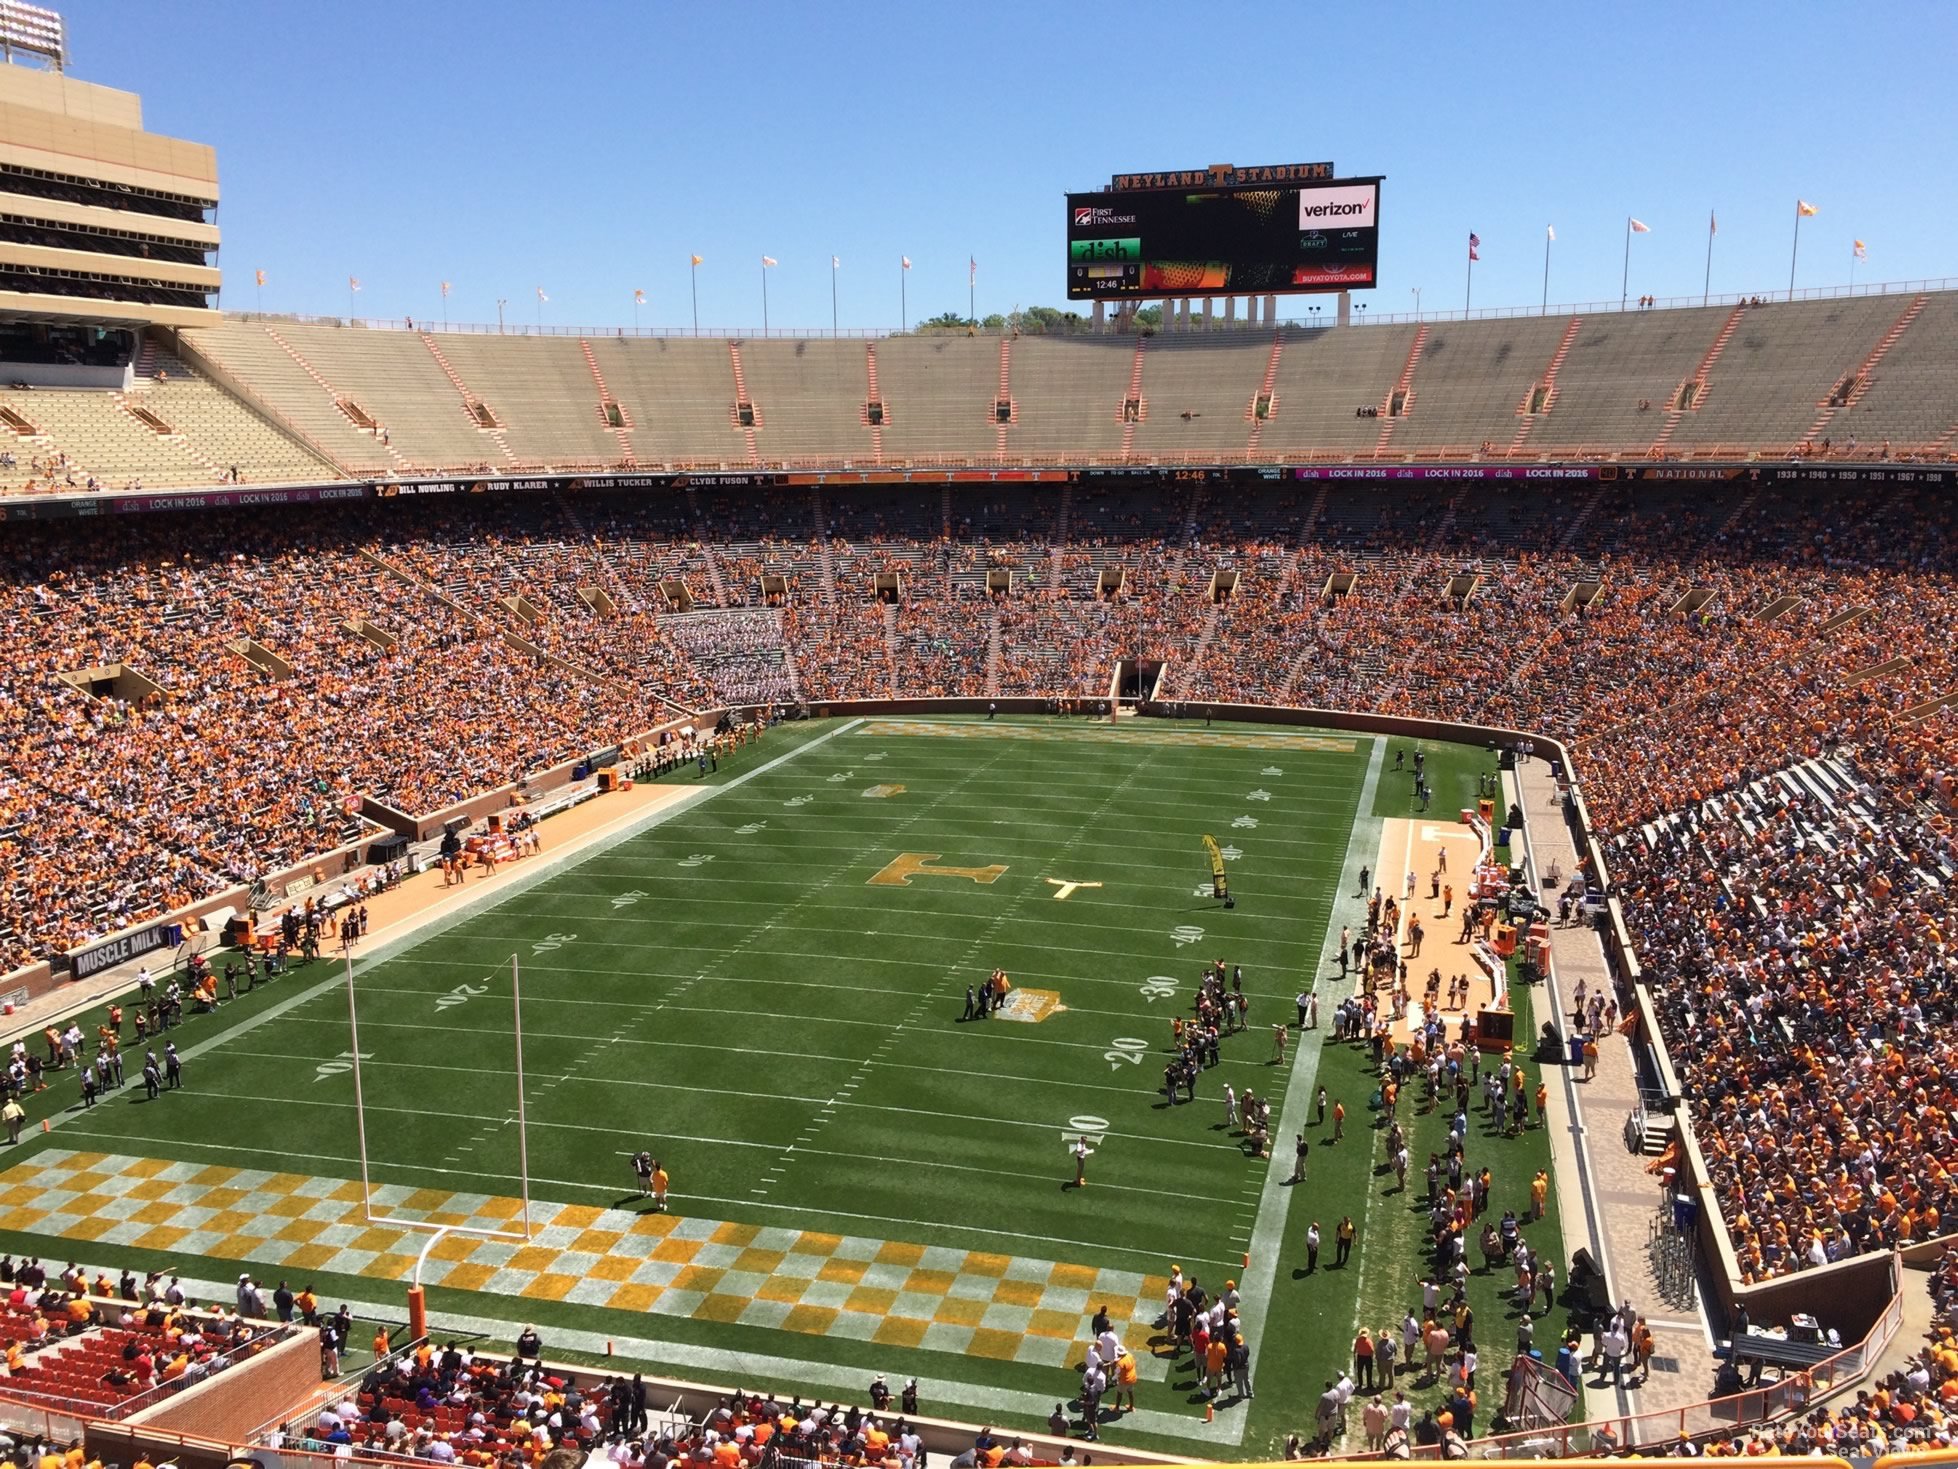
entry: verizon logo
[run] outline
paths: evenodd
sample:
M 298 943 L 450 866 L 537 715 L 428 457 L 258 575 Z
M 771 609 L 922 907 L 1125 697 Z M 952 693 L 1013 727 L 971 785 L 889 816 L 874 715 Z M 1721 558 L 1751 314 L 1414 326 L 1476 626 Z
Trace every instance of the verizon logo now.
M 1299 226 L 1305 228 L 1331 223 L 1354 227 L 1372 227 L 1376 224 L 1377 186 L 1371 183 L 1320 188 L 1303 188 L 1299 190 Z

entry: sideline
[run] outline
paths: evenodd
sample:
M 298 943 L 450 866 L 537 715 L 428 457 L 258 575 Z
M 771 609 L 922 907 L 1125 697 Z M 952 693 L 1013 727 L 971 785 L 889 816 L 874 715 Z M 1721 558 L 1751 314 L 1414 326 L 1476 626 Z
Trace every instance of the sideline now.
M 381 929 L 376 947 L 353 962 L 355 977 L 569 870 L 785 764 L 854 729 L 862 719 L 854 719 L 728 781 L 715 785 L 690 789 L 677 798 L 644 811 L 628 813 L 561 848 L 546 850 L 511 875 L 511 882 L 464 891 Z M 344 968 L 180 1050 L 185 1062 L 237 1039 L 346 983 Z M 78 1102 L 44 1119 L 50 1132 L 91 1111 Z
M 1273 1156 L 1269 1162 L 1248 1253 L 1251 1260 L 1243 1275 L 1241 1298 L 1247 1304 L 1241 1314 L 1248 1331 L 1254 1371 L 1265 1339 L 1265 1326 L 1277 1278 L 1285 1226 L 1294 1189 L 1286 1183 L 1292 1163 L 1282 1140 L 1305 1130 L 1330 1010 L 1322 995 L 1321 1022 L 1309 1045 L 1302 1035 L 1294 1057 L 1281 1112 L 1273 1128 Z M 1383 820 L 1373 813 L 1384 759 L 1385 737 L 1372 737 L 1372 750 L 1358 800 L 1313 978 L 1314 988 L 1320 989 L 1343 917 L 1350 926 L 1354 907 L 1365 902 L 1348 894 L 1349 876 L 1377 851 Z M 1236 1434 L 1229 1442 L 1241 1443 L 1248 1414 L 1235 1417 Z

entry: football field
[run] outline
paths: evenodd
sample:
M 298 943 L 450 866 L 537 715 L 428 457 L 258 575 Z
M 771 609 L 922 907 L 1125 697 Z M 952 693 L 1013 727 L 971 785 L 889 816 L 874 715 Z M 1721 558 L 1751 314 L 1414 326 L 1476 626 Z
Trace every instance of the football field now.
M 357 1044 L 341 965 L 321 960 L 179 1030 L 187 1085 L 148 1103 L 137 1086 L 63 1113 L 0 1174 L 0 1246 L 164 1268 L 218 1283 L 245 1269 L 395 1316 L 426 1235 L 402 1219 L 520 1234 L 526 1151 L 531 1240 L 446 1235 L 421 1269 L 435 1318 L 504 1342 L 530 1322 L 562 1358 L 621 1356 L 675 1376 L 860 1399 L 872 1374 L 919 1378 L 925 1412 L 1033 1426 L 1074 1391 L 1091 1313 L 1105 1306 L 1141 1365 L 1138 1412 L 1104 1434 L 1175 1452 L 1251 1457 L 1308 1425 L 1321 1378 L 1346 1358 L 1355 1327 L 1397 1321 L 1425 1264 L 1426 1208 L 1382 1176 L 1363 1052 L 1293 1028 L 1279 1061 L 1272 1026 L 1295 1019 L 1293 995 L 1318 983 L 1324 1010 L 1352 988 L 1326 960 L 1341 923 L 1359 926 L 1358 867 L 1376 862 L 1383 818 L 1409 810 L 1384 744 L 1364 735 L 1152 722 L 862 719 L 786 727 L 770 735 L 641 829 L 564 858 L 547 851 L 497 895 L 356 961 Z M 1211 1425 L 1154 1326 L 1173 1263 L 1215 1289 L 1234 1279 L 1259 1376 L 1257 1398 L 1224 1405 Z M 1174 1016 L 1188 1014 L 1203 965 L 1242 966 L 1250 1018 L 1184 1104 L 1162 1095 Z M 1549 1150 L 1542 1130 L 1496 1141 L 1479 1120 L 1471 1158 L 1497 1168 L 1497 1211 L 1521 1205 Z M 1440 813 L 1468 802 L 1486 753 L 1426 745 Z M 1223 1085 L 1271 1101 L 1275 1158 L 1260 1161 L 1224 1118 Z M 1361 1232 L 1350 1266 L 1304 1274 L 1302 1234 L 1348 1214 Z M 650 1212 L 629 1166 L 644 1148 L 671 1174 L 670 1212 Z M 965 994 L 1000 967 L 1014 986 L 1003 1015 L 967 1020 Z M 1211 898 L 1205 834 L 1222 846 L 1236 907 Z M 1444 1117 L 1404 1119 L 1416 1159 L 1441 1146 Z M 1313 1119 L 1320 1084 L 1350 1112 L 1343 1141 Z M 1471 1297 L 1499 1323 L 1501 1277 L 1477 1275 Z M 373 1198 L 361 1201 L 355 1051 Z M 1287 1187 L 1296 1132 L 1314 1145 L 1307 1182 Z M 522 1125 L 519 1120 L 512 955 L 521 977 Z M 1072 1188 L 1074 1138 L 1090 1143 L 1086 1188 Z M 1537 1245 L 1561 1255 L 1554 1204 Z

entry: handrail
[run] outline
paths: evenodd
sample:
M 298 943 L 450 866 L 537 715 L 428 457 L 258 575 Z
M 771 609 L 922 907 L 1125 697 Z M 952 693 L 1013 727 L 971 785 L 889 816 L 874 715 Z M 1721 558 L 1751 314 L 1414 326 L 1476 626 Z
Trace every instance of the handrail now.
M 358 477 L 357 472 L 244 381 L 240 375 L 179 333 L 174 348 L 177 355 L 193 366 L 195 370 L 241 401 L 251 411 L 317 456 L 327 465 L 350 478 Z
M 419 318 L 364 318 L 251 311 L 222 313 L 227 320 L 279 322 L 380 330 L 521 337 L 670 339 L 873 340 L 892 337 L 958 335 L 963 329 L 865 327 L 852 328 L 676 326 L 644 327 L 619 324 L 594 327 L 509 321 L 503 323 L 433 322 Z M 1357 326 L 1515 319 L 1559 315 L 1592 315 L 1725 307 L 1757 302 L 1767 305 L 1816 300 L 1918 293 L 1958 289 L 1958 276 L 1932 279 L 1864 283 L 1804 288 L 1791 293 L 1784 287 L 1751 292 L 1656 298 L 1651 306 L 1641 307 L 1636 299 L 1489 307 L 1464 311 L 1372 312 L 1360 306 L 1346 324 Z M 1287 317 L 1275 323 L 1212 320 L 1172 326 L 1160 333 L 1169 336 L 1229 334 L 1268 336 L 1275 326 L 1312 330 L 1329 328 L 1335 323 L 1323 317 Z M 968 334 L 986 337 L 1008 336 L 1008 331 L 981 327 Z M 1193 293 L 1189 299 L 1222 298 L 1230 292 Z M 1107 332 L 1048 333 L 1052 335 L 1116 335 L 1111 324 Z

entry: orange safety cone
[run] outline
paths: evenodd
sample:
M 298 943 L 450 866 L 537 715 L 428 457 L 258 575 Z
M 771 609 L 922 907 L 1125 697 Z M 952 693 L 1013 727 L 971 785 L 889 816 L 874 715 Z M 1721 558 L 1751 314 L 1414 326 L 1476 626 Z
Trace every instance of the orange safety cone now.
M 51 1128 L 49 1120 L 43 1117 L 40 1121 L 41 1131 L 45 1134 L 51 1133 Z
M 1206 1408 L 1204 1419 L 1205 1423 L 1210 1423 L 1214 1421 L 1214 1401 L 1206 1401 Z
M 1247 1249 L 1242 1255 L 1242 1268 L 1248 1271 L 1249 1263 L 1249 1253 Z

